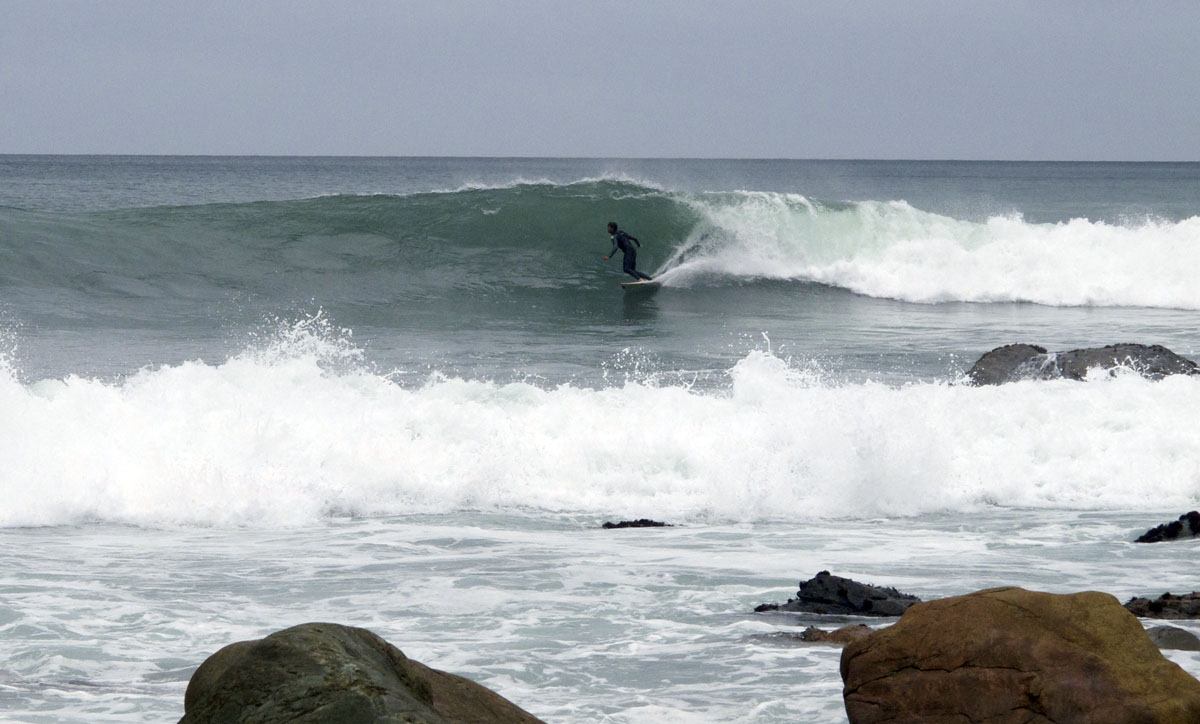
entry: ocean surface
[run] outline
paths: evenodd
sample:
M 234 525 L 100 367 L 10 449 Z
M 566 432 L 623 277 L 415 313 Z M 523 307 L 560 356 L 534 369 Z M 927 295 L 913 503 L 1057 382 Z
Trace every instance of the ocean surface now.
M 755 604 L 784 601 L 820 569 L 934 599 L 1004 584 L 1055 592 L 1103 590 L 1120 598 L 1197 590 L 1197 542 L 1134 546 L 1136 535 L 1200 505 L 1200 378 L 1145 381 L 1133 371 L 975 389 L 960 382 L 982 352 L 1017 341 L 1059 350 L 1124 342 L 1159 344 L 1200 359 L 1200 164 L 801 161 L 0 156 L 0 570 L 0 721 L 61 723 L 174 721 L 194 667 L 223 645 L 315 619 L 368 627 L 425 664 L 476 679 L 553 724 L 844 722 L 837 648 L 794 644 L 776 634 L 854 620 L 752 614 Z M 638 267 L 662 279 L 661 289 L 623 291 L 619 258 L 605 263 L 610 219 L 643 241 Z M 645 517 L 671 522 L 671 528 L 605 531 L 602 522 Z M 1167 653 L 1190 673 L 1200 676 L 1200 653 Z

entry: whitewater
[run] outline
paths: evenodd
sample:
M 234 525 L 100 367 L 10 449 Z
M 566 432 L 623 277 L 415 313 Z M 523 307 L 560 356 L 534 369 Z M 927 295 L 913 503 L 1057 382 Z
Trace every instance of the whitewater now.
M 1030 223 L 1017 213 L 972 222 L 922 211 L 902 201 L 827 205 L 797 195 L 759 192 L 702 196 L 689 200 L 705 221 L 666 265 L 667 283 L 684 283 L 693 277 L 718 275 L 817 282 L 871 296 L 921 303 L 956 302 L 1029 302 L 1054 306 L 1139 306 L 1195 310 L 1200 308 L 1200 292 L 1187 276 L 1200 262 L 1196 241 L 1200 236 L 1200 216 L 1177 221 L 1149 218 L 1112 223 L 1075 218 L 1055 223 Z
M 406 388 L 370 370 L 328 371 L 321 353 L 347 354 L 338 344 L 299 339 L 294 350 L 273 349 L 241 355 L 216 366 L 197 361 L 141 371 L 117 383 L 74 377 L 25 385 L 6 375 L 0 387 L 8 465 L 0 477 L 5 503 L 0 526 L 67 525 L 97 520 L 132 524 L 267 525 L 313 524 L 325 518 L 512 509 L 601 516 L 630 511 L 671 520 L 716 522 L 969 512 L 992 506 L 1095 510 L 1154 510 L 1193 504 L 1200 439 L 1190 428 L 1200 397 L 1200 379 L 1179 377 L 1152 384 L 1133 372 L 1088 384 L 1027 382 L 985 389 L 954 383 L 830 385 L 768 352 L 752 352 L 727 371 L 728 389 L 703 390 L 631 380 L 602 389 L 467 380 L 434 374 L 421 386 Z
M 1055 592 L 1102 590 L 1121 598 L 1194 590 L 1193 543 L 1133 545 L 1138 534 L 1200 505 L 1200 437 L 1193 431 L 1200 379 L 1145 380 L 1134 369 L 1096 370 L 1085 382 L 1054 380 L 971 387 L 964 373 L 984 351 L 1018 341 L 1060 350 L 1125 342 L 1161 345 L 1200 358 L 1194 315 L 1200 307 L 1200 165 L 521 159 L 323 159 L 0 156 L 0 702 L 0 719 L 18 722 L 118 722 L 178 719 L 191 672 L 220 646 L 318 619 L 368 627 L 427 665 L 475 678 L 550 723 L 845 722 L 836 648 L 796 645 L 782 634 L 855 621 L 753 614 L 756 604 L 783 601 L 820 569 L 934 599 L 1004 584 Z M 650 295 L 621 292 L 619 262 L 603 262 L 610 219 L 644 240 L 638 266 L 662 276 L 663 287 Z M 606 532 L 601 523 L 647 516 L 673 527 Z M 1185 670 L 1200 675 L 1200 653 L 1168 652 Z

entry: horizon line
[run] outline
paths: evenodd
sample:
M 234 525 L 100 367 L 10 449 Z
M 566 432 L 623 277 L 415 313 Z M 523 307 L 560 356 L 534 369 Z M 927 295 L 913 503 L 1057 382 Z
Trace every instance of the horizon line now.
M 593 161 L 738 161 L 753 162 L 766 161 L 912 163 L 917 162 L 940 163 L 1122 163 L 1188 164 L 1200 163 L 1200 159 L 1195 160 L 1127 159 L 1069 159 L 1065 158 L 1019 159 L 935 157 L 929 158 L 830 157 L 688 156 L 607 156 L 499 155 L 389 154 L 303 154 L 281 153 L 114 153 L 82 152 L 0 152 L 0 157 L 99 157 L 122 158 L 257 158 L 400 159 L 550 160 Z

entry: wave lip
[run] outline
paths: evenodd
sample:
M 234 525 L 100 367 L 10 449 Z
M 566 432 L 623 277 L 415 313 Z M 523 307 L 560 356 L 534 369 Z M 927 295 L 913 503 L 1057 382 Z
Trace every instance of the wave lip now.
M 689 203 L 704 219 L 668 262 L 675 284 L 710 275 L 808 281 L 839 287 L 864 295 L 920 303 L 961 302 L 1029 302 L 1054 306 L 1133 306 L 1200 310 L 1200 288 L 1191 282 L 1200 271 L 1200 216 L 1173 222 L 1151 219 L 1133 220 L 1121 225 L 1077 219 L 1055 224 L 1031 224 L 1018 215 L 995 216 L 979 223 L 921 211 L 902 201 L 883 202 L 825 203 L 794 194 L 744 192 L 695 196 Z

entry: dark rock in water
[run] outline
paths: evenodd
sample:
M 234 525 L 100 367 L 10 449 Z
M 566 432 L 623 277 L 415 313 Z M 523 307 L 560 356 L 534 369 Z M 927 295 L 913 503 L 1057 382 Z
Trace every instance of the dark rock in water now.
M 1162 655 L 1136 620 L 1111 595 L 1095 592 L 1061 595 L 1033 592 L 1017 588 L 1000 588 L 913 605 L 896 624 L 846 646 L 841 658 L 844 703 L 850 724 L 950 723 L 961 724 L 1063 724 L 1070 722 L 1125 724 L 1193 724 L 1200 721 L 1200 682 Z
M 264 639 L 230 644 L 209 657 L 194 674 L 185 693 L 185 713 L 179 724 L 231 724 L 241 722 L 260 724 L 459 724 L 544 724 L 539 720 L 488 689 L 465 678 L 432 669 L 405 657 L 400 651 L 368 630 L 326 623 L 308 623 L 274 633 Z
M 763 604 L 755 608 L 756 612 L 772 611 L 801 612 L 824 614 L 881 616 L 898 616 L 910 606 L 921 601 L 916 596 L 900 593 L 896 589 L 859 583 L 849 579 L 831 575 L 828 571 L 822 571 L 809 581 L 801 582 L 797 597 L 789 600 L 783 604 Z
M 1180 516 L 1178 520 L 1163 524 L 1151 529 L 1134 541 L 1138 543 L 1150 543 L 1176 539 L 1182 537 L 1194 537 L 1200 534 L 1200 511 L 1191 511 Z
M 997 348 L 983 355 L 967 373 L 969 380 L 976 385 L 995 385 L 1022 379 L 1049 379 L 1044 370 L 1049 361 L 1047 350 L 1040 346 L 1024 344 L 1012 344 Z
M 1177 596 L 1166 592 L 1156 599 L 1136 597 L 1132 598 L 1124 604 L 1125 608 L 1138 617 L 1175 620 L 1200 619 L 1200 593 L 1194 592 Z
M 1097 348 L 1089 348 L 1049 354 L 1046 349 L 1037 345 L 1016 344 L 999 347 L 983 355 L 967 373 L 970 383 L 977 385 L 994 385 L 1022 380 L 1072 379 L 1083 380 L 1090 369 L 1112 370 L 1119 367 L 1127 367 L 1136 371 L 1146 378 L 1156 380 L 1168 375 L 1179 374 L 1200 374 L 1200 366 L 1162 346 L 1126 343 Z
M 1189 631 L 1177 627 L 1165 626 L 1156 626 L 1146 630 L 1151 640 L 1161 649 L 1200 651 L 1200 638 Z
M 602 527 L 606 529 L 633 528 L 650 527 L 674 527 L 666 523 L 645 519 L 639 519 L 632 521 L 620 521 L 619 523 L 605 522 Z
M 1075 350 L 1058 354 L 1056 362 L 1064 377 L 1076 380 L 1084 379 L 1089 369 L 1098 368 L 1107 370 L 1122 366 L 1131 368 L 1146 378 L 1156 380 L 1169 375 L 1180 374 L 1191 375 L 1200 373 L 1200 367 L 1193 361 L 1183 357 L 1160 345 L 1146 345 L 1126 343 L 1097 348 Z

